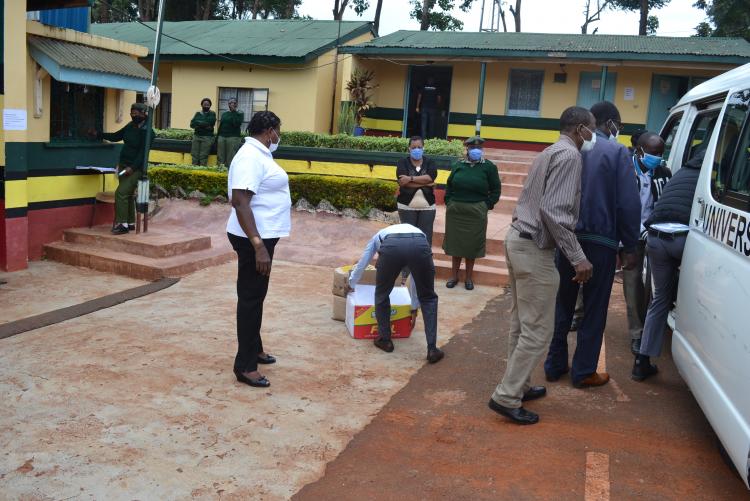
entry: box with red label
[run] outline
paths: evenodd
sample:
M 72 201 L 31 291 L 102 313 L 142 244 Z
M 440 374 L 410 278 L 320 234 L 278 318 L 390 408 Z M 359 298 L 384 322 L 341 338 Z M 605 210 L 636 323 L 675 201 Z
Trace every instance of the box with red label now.
M 374 301 L 375 286 L 369 285 L 357 285 L 354 292 L 348 294 L 346 305 L 346 324 L 349 334 L 356 339 L 372 339 L 378 336 L 377 322 L 375 314 Z M 390 295 L 391 309 L 390 315 L 392 338 L 408 338 L 411 333 L 411 301 L 409 293 L 406 287 L 394 287 Z

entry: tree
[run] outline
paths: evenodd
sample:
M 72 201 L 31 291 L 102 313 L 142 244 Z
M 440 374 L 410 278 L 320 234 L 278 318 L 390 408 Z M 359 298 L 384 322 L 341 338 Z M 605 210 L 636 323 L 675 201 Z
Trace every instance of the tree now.
M 611 0 L 611 4 L 615 9 L 634 12 L 636 11 L 640 12 L 639 25 L 639 35 L 655 34 L 655 31 L 658 26 L 658 18 L 655 16 L 649 16 L 649 11 L 660 9 L 668 4 L 671 0 Z M 655 21 L 650 21 L 648 17 L 653 17 Z M 654 31 L 649 34 L 649 27 Z
M 138 4 L 131 0 L 107 0 L 109 1 L 96 0 L 91 10 L 91 21 L 97 23 L 124 22 L 131 22 L 138 19 Z
M 411 0 L 413 9 L 410 15 L 413 19 L 420 21 L 420 30 L 434 29 L 440 31 L 446 31 L 461 30 L 463 27 L 463 22 L 449 14 L 455 7 L 455 0 Z M 465 13 L 470 9 L 473 0 L 459 0 L 458 8 Z M 439 7 L 440 11 L 435 10 L 435 7 Z
M 592 4 L 593 0 L 586 0 L 584 10 L 584 23 L 581 27 L 581 34 L 588 34 L 588 27 L 591 23 L 599 21 L 601 13 L 610 5 L 610 0 L 596 0 L 596 4 Z M 596 34 L 598 28 L 596 28 L 592 34 Z
M 356 14 L 361 17 L 365 11 L 369 9 L 370 5 L 369 0 L 353 0 L 352 6 Z M 383 0 L 377 0 L 375 14 L 373 24 L 374 22 L 374 31 L 378 34 L 380 20 L 382 9 Z
M 514 28 L 516 32 L 521 32 L 521 0 L 516 0 L 515 5 L 508 5 L 508 8 L 513 18 L 514 22 Z M 503 25 L 504 32 L 507 32 L 508 30 L 506 22 L 506 15 L 505 11 L 507 1 L 501 0 L 498 4 L 499 11 L 499 15 Z
M 334 20 L 341 20 L 344 12 L 348 4 L 349 0 L 334 0 L 333 16 Z
M 750 42 L 750 0 L 698 0 L 694 6 L 705 11 L 707 16 L 708 20 L 701 23 L 696 27 L 697 36 L 709 36 L 742 37 Z

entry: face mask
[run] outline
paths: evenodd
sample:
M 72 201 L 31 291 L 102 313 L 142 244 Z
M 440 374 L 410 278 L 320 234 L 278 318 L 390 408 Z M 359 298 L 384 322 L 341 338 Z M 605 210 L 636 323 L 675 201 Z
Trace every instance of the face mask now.
M 480 148 L 473 148 L 468 150 L 468 157 L 472 162 L 476 162 L 480 160 L 482 157 L 482 149 Z
M 269 151 L 272 153 L 276 151 L 280 143 L 280 137 L 277 132 L 273 129 L 272 129 L 277 136 L 277 140 L 276 142 L 272 142 L 269 146 Z
M 641 163 L 650 171 L 652 171 L 661 165 L 662 161 L 662 157 L 650 154 L 643 152 L 643 157 L 640 158 Z
M 411 150 L 410 151 L 410 155 L 412 159 L 417 160 L 417 161 L 422 159 L 423 155 L 423 149 L 421 148 L 415 148 Z
M 136 124 L 138 124 L 142 123 L 145 119 L 145 117 L 138 115 L 139 116 L 135 116 L 131 117 L 132 121 Z
M 593 149 L 597 139 L 597 135 L 592 132 L 592 136 L 590 140 L 583 139 L 583 143 L 580 150 L 581 152 L 585 152 L 590 151 Z M 583 127 L 590 132 L 591 132 L 587 127 Z
M 617 137 L 619 134 L 619 129 L 617 129 L 616 127 L 614 135 L 612 132 L 612 129 L 608 124 L 608 128 L 610 132 L 609 139 L 609 140 L 613 142 L 617 142 Z

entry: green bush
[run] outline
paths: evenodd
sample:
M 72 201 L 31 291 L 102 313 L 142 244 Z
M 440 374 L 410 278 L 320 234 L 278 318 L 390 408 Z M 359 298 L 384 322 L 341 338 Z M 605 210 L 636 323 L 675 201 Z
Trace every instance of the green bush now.
M 282 131 L 282 145 L 287 146 L 330 148 L 372 151 L 405 153 L 408 146 L 408 139 L 399 137 L 353 136 L 347 134 L 327 135 L 309 132 L 291 131 Z M 462 156 L 464 148 L 462 142 L 458 140 L 428 139 L 425 143 L 425 155 L 443 155 L 457 157 Z M 192 140 L 192 130 L 178 129 L 155 130 L 158 138 L 171 139 Z
M 350 208 L 364 212 L 372 208 L 388 211 L 393 211 L 396 207 L 395 197 L 397 186 L 396 182 L 373 179 L 351 178 L 314 175 L 289 175 L 292 202 L 296 203 L 301 197 L 316 205 L 324 198 L 339 209 Z M 158 184 L 170 192 L 179 187 L 187 193 L 197 190 L 212 197 L 227 194 L 227 172 L 209 168 L 186 168 L 182 166 L 154 166 L 149 169 L 149 176 L 153 184 Z

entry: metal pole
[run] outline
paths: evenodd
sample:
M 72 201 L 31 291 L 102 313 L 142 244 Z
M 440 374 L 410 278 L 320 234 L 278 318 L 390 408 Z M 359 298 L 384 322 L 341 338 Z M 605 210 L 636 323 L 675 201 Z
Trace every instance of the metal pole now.
M 340 107 L 341 103 L 336 101 L 337 88 L 338 84 L 338 64 L 339 54 L 338 49 L 340 41 L 341 27 L 342 19 L 338 19 L 338 30 L 335 45 L 333 72 L 333 104 L 331 118 L 329 126 L 329 134 L 333 134 L 335 114 L 336 114 L 337 105 L 339 109 L 339 114 L 341 110 Z M 339 129 L 338 134 L 343 133 Z M 341 97 L 343 97 L 343 90 Z
M 154 111 L 154 107 L 149 107 L 149 110 L 146 125 L 146 133 L 144 157 L 144 163 L 141 178 L 138 183 L 138 195 L 136 205 L 137 212 L 143 215 L 144 227 L 143 232 L 148 232 L 148 213 L 149 197 L 148 164 L 150 149 L 152 141 L 151 132 L 153 124 Z M 160 52 L 164 15 L 164 10 L 165 0 L 159 0 L 158 19 L 152 68 L 151 86 L 156 86 L 158 78 L 158 73 Z M 139 231 L 139 223 L 136 230 Z
M 478 99 L 476 120 L 475 131 L 475 135 L 479 136 L 481 131 L 482 114 L 483 104 L 484 91 L 486 75 L 486 62 L 481 62 L 481 69 L 479 87 L 479 92 Z
M 600 102 L 605 100 L 606 83 L 608 71 L 608 68 L 605 64 L 602 68 L 600 86 L 599 100 Z
M 407 70 L 407 78 L 405 79 L 404 98 L 404 105 L 402 119 L 402 137 L 407 137 L 408 127 L 409 110 L 410 100 L 410 94 L 411 80 L 414 66 L 409 66 Z
M 482 32 L 483 30 L 483 19 L 484 15 L 485 3 L 486 0 L 482 0 L 482 4 L 480 16 L 480 21 L 479 32 Z

